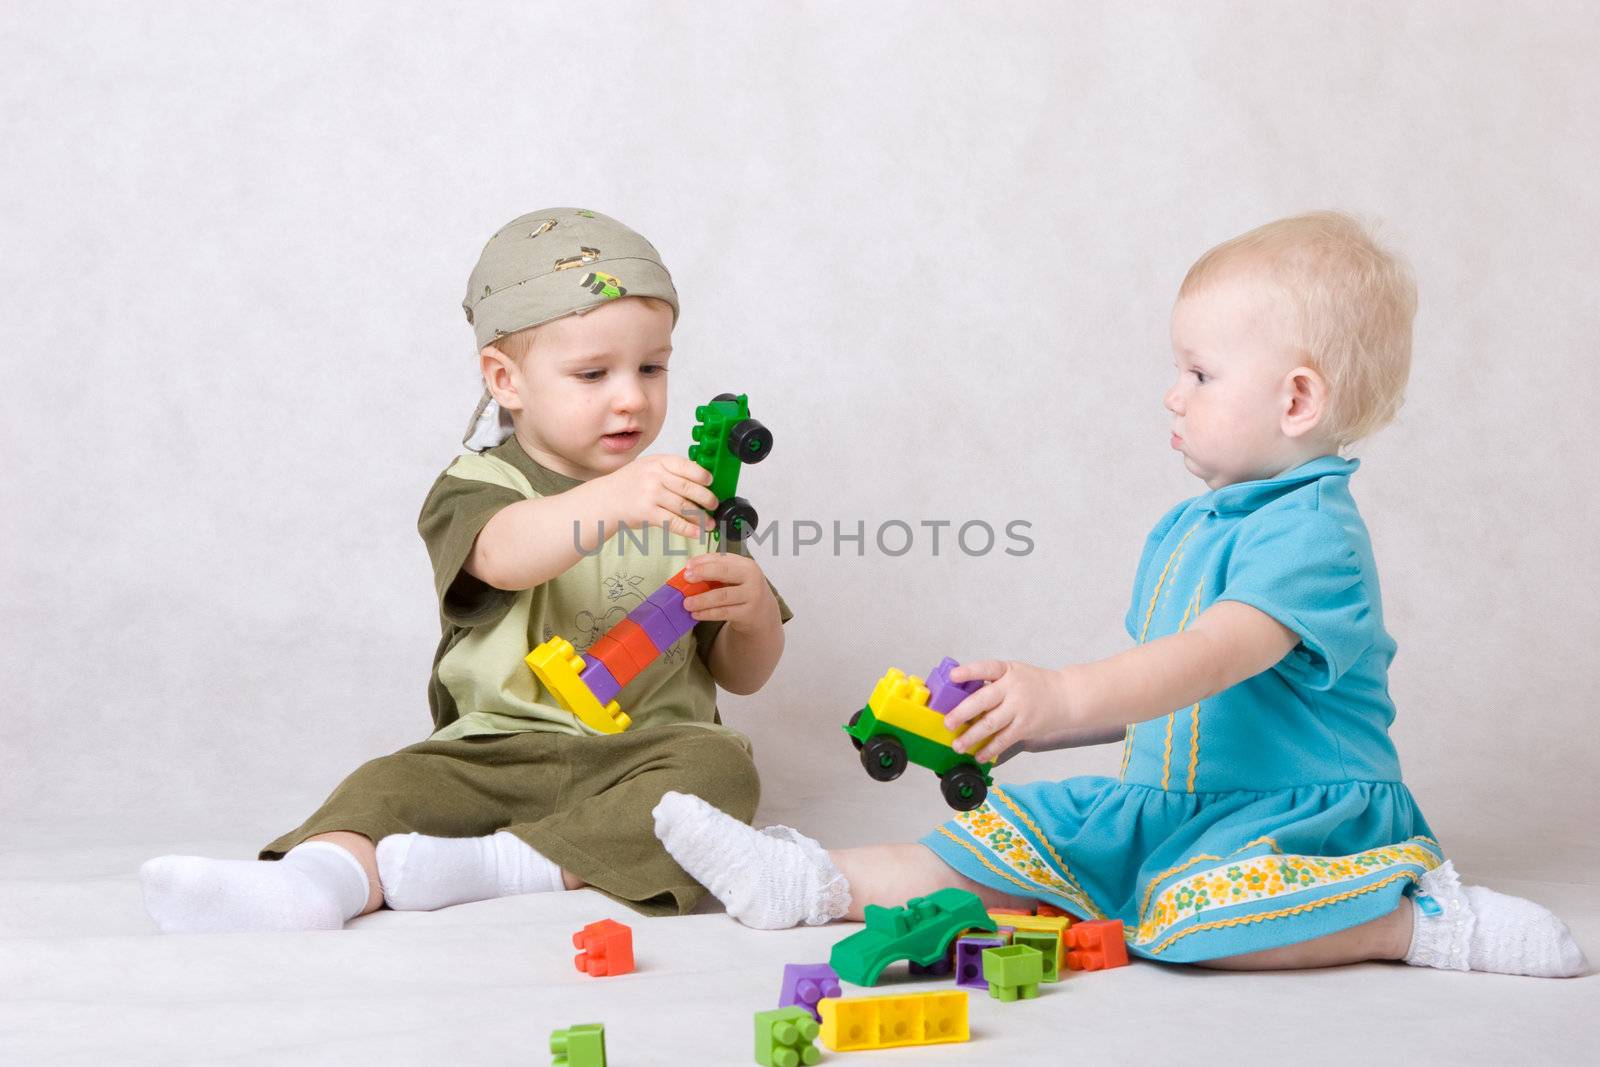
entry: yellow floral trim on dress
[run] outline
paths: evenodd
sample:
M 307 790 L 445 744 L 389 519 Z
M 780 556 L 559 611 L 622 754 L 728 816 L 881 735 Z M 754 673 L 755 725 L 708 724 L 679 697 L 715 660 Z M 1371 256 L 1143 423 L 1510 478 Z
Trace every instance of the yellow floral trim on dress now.
M 1069 883 L 1070 873 L 1059 870 L 1044 859 L 1017 826 L 987 801 L 974 811 L 958 813 L 954 820 L 970 835 L 990 850 L 1009 871 L 997 868 L 975 849 L 969 848 L 989 868 L 1030 893 L 1044 892 L 1061 897 L 1075 904 L 1087 915 L 1098 918 L 1104 914 L 1074 880 Z M 964 846 L 969 844 L 952 833 L 947 826 L 941 831 Z
M 1149 945 L 1163 937 L 1173 926 L 1215 909 L 1273 899 L 1359 880 L 1402 864 L 1414 865 L 1426 872 L 1441 863 L 1436 841 L 1420 835 L 1401 843 L 1342 857 L 1271 854 L 1226 863 L 1198 872 L 1168 886 L 1150 903 L 1150 888 L 1174 872 L 1164 872 L 1148 884 L 1135 940 L 1139 945 Z M 1249 917 L 1238 917 L 1237 922 L 1254 921 Z M 1300 911 L 1316 905 L 1299 906 Z

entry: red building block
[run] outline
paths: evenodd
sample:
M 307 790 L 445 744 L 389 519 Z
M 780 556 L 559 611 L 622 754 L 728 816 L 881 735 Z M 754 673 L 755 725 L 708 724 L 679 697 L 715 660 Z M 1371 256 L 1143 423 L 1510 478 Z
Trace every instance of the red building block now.
M 600 661 L 611 674 L 620 688 L 627 685 L 644 668 L 636 663 L 631 653 L 611 633 L 608 632 L 595 640 L 583 654 L 587 662 Z
M 1072 921 L 1076 921 L 1071 914 L 1046 903 L 1040 902 L 1034 913 L 1036 916 L 1047 917 L 1065 917 Z
M 574 946 L 580 949 L 574 960 L 577 969 L 592 976 L 614 976 L 634 971 L 634 960 L 631 928 L 614 920 L 604 919 L 589 924 L 573 936 Z
M 679 589 L 687 598 L 710 590 L 718 587 L 723 583 L 713 582 L 690 582 L 684 576 L 684 572 L 681 570 L 667 580 L 667 584 Z
M 1076 922 L 1065 931 L 1065 943 L 1068 950 L 1066 961 L 1069 970 L 1097 970 L 1126 965 L 1129 961 L 1124 937 L 1123 924 L 1119 919 Z
M 617 640 L 641 671 L 652 663 L 659 657 L 661 650 L 656 646 L 642 626 L 630 618 L 624 618 L 615 624 L 605 635 Z

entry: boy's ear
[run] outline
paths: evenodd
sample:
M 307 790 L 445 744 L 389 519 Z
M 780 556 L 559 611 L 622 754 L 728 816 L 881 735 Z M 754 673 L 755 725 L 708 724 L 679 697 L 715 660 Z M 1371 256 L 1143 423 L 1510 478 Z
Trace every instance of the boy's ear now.
M 1296 368 L 1285 377 L 1283 387 L 1284 405 L 1280 428 L 1286 437 L 1299 438 L 1316 429 L 1327 418 L 1328 390 L 1326 380 L 1313 368 L 1302 366 Z
M 486 388 L 501 408 L 507 411 L 520 411 L 523 405 L 511 379 L 515 370 L 509 358 L 490 345 L 480 350 L 480 369 Z

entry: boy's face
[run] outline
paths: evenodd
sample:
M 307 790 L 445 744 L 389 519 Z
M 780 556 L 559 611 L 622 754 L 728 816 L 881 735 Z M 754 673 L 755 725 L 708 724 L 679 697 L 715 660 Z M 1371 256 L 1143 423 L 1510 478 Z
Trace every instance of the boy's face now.
M 497 371 L 495 353 L 483 356 L 485 376 L 497 400 L 512 414 L 518 440 L 531 457 L 551 470 L 585 480 L 615 471 L 641 454 L 660 432 L 667 408 L 667 366 L 671 353 L 672 310 L 662 303 L 635 298 L 620 298 L 580 315 L 570 315 L 538 327 L 530 350 L 517 367 L 502 359 Z
M 1222 279 L 1201 291 L 1180 298 L 1174 308 L 1171 328 L 1177 380 L 1164 396 L 1164 405 L 1173 416 L 1171 446 L 1182 453 L 1186 468 L 1212 488 L 1275 476 L 1320 452 L 1311 441 L 1285 433 L 1285 415 L 1294 399 L 1293 373 L 1301 364 L 1295 352 L 1282 339 L 1286 334 L 1279 304 L 1250 279 Z

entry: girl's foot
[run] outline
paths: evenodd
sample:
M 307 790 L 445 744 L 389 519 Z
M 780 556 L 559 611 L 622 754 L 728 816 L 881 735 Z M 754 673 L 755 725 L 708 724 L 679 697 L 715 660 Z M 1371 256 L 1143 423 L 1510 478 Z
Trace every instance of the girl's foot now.
M 1415 909 L 1412 943 L 1404 961 L 1413 965 L 1547 977 L 1570 977 L 1588 970 L 1588 962 L 1567 926 L 1551 912 L 1533 902 L 1475 886 L 1462 887 L 1452 864 L 1448 860 L 1422 877 L 1410 905 Z
M 782 929 L 800 924 L 819 925 L 845 915 L 850 899 L 848 884 L 819 843 L 786 826 L 773 826 L 757 831 L 694 796 L 668 791 L 653 811 L 656 835 L 679 865 L 721 901 L 730 915 L 747 926 L 760 929 Z

